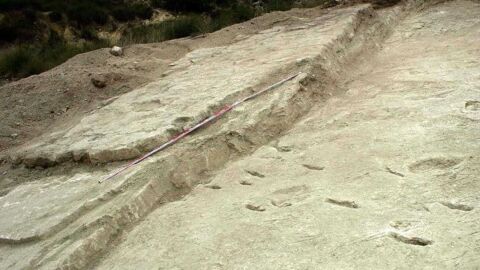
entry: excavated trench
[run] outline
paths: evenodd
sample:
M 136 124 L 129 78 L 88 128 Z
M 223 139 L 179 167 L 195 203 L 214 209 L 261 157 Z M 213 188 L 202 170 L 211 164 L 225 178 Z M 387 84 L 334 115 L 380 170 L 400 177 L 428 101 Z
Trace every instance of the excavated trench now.
M 89 116 L 78 126 L 68 131 L 46 136 L 44 141 L 21 150 L 12 159 L 15 164 L 24 164 L 27 168 L 47 167 L 50 174 L 40 179 L 33 177 L 34 182 L 23 185 L 0 197 L 0 205 L 14 205 L 0 213 L 2 221 L 13 216 L 11 223 L 4 223 L 0 229 L 0 253 L 6 254 L 1 263 L 5 269 L 83 269 L 93 266 L 120 238 L 122 234 L 129 230 L 155 209 L 165 203 L 180 199 L 197 185 L 208 183 L 211 176 L 230 162 L 249 155 L 262 146 L 267 144 L 287 131 L 313 108 L 319 108 L 326 99 L 343 94 L 342 82 L 347 80 L 348 65 L 355 65 L 357 57 L 374 54 L 399 20 L 411 11 L 423 7 L 423 1 L 411 1 L 403 5 L 377 11 L 366 5 L 334 10 L 315 21 L 300 25 L 274 29 L 262 33 L 272 38 L 280 34 L 295 38 L 291 33 L 303 31 L 307 34 L 324 34 L 328 37 L 319 42 L 318 51 L 309 52 L 303 57 L 281 61 L 272 66 L 259 79 L 242 82 L 243 77 L 235 78 L 233 85 L 245 83 L 247 86 L 216 98 L 206 106 L 191 105 L 194 115 L 172 116 L 173 121 L 162 132 L 147 136 L 132 134 L 126 142 L 110 145 L 107 141 L 114 141 L 127 133 L 114 133 L 113 138 L 90 130 L 89 124 L 101 125 L 112 118 L 101 118 L 120 113 L 118 109 L 132 102 L 132 96 L 127 96 L 112 106 L 95 115 Z M 272 91 L 236 109 L 212 125 L 195 133 L 184 141 L 134 167 L 124 174 L 101 184 L 96 183 L 122 164 L 118 161 L 134 158 L 164 141 L 184 125 L 190 125 L 210 114 L 222 106 L 261 89 L 297 72 L 301 72 L 300 76 Z M 164 124 L 156 120 L 141 122 L 142 117 L 150 117 L 147 111 L 158 102 L 146 93 L 153 91 L 155 83 L 136 96 L 142 109 L 135 119 L 140 125 Z M 185 75 L 185 68 L 197 57 L 194 52 L 177 62 L 178 73 L 172 72 L 165 77 Z M 19 213 L 19 209 L 30 208 L 33 200 L 39 207 L 25 213 Z M 210 49 L 206 53 L 212 59 L 220 52 Z M 78 146 L 72 142 L 77 138 L 84 140 Z M 290 50 L 300 51 L 306 48 L 299 46 Z M 57 199 L 64 199 L 63 205 L 59 207 Z M 90 151 L 90 142 L 95 144 L 96 149 Z M 228 61 L 246 61 L 243 59 L 228 59 Z M 257 77 L 253 68 L 249 75 Z M 114 132 L 129 128 L 128 124 Z M 89 136 L 82 135 L 83 131 L 89 131 Z M 190 72 L 198 72 L 202 69 L 194 69 Z M 311 28 L 319 31 L 307 32 Z M 42 190 L 37 194 L 33 194 L 35 190 Z M 210 87 L 214 82 L 204 84 Z M 101 138 L 98 143 L 93 138 Z M 196 83 L 190 82 L 192 88 Z

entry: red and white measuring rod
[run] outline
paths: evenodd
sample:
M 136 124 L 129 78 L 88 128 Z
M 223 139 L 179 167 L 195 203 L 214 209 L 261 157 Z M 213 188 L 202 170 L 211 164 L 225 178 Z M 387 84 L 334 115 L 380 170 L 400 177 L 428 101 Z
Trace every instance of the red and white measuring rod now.
M 157 153 L 161 151 L 174 144 L 194 131 L 212 122 L 241 104 L 258 96 L 283 84 L 288 81 L 292 80 L 302 73 L 297 73 L 270 86 L 260 91 L 246 97 L 229 105 L 226 106 L 213 114 L 209 117 L 205 119 L 193 126 L 189 128 L 184 129 L 184 131 L 171 139 L 167 142 L 145 154 L 139 158 L 129 163 L 115 171 L 103 179 L 99 180 L 99 184 L 114 177 L 120 174 L 126 170 L 132 167 Z

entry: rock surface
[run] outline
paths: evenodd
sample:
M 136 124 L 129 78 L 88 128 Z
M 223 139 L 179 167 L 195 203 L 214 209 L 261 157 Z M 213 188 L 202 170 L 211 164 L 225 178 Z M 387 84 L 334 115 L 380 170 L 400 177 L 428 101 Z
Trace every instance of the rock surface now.
M 220 186 L 220 191 L 199 187 L 183 200 L 160 207 L 124 238 L 122 243 L 100 264 L 100 269 L 261 269 L 474 269 L 480 265 L 479 181 L 480 167 L 480 114 L 465 107 L 467 101 L 480 99 L 480 5 L 463 1 L 455 1 L 436 6 L 411 15 L 399 24 L 380 52 L 360 64 L 343 83 L 347 94 L 328 100 L 323 107 L 315 108 L 287 133 L 274 142 L 261 148 L 251 155 L 229 165 L 211 178 L 211 183 Z M 238 180 L 251 180 L 252 186 L 239 185 Z M 284 152 L 277 146 L 288 146 L 292 151 Z M 245 170 L 257 172 L 265 177 L 253 176 Z M 244 207 L 255 200 L 255 207 Z M 415 27 L 421 22 L 425 27 Z
M 376 11 L 366 4 L 332 10 L 312 16 L 312 10 L 296 11 L 286 24 L 239 37 L 232 44 L 192 51 L 169 66 L 161 79 L 112 100 L 67 128 L 59 127 L 10 153 L 17 168 L 6 171 L 5 180 L 27 173 L 26 182 L 0 196 L 0 265 L 2 269 L 328 269 L 475 269 L 480 263 L 479 185 L 480 117 L 478 108 L 480 83 L 480 7 L 478 3 L 459 0 L 431 6 L 415 1 Z M 164 141 L 177 132 L 225 105 L 300 71 L 299 77 L 229 113 L 226 117 L 115 178 L 101 184 L 97 182 L 122 165 L 116 161 L 134 158 Z
M 115 56 L 122 56 L 123 54 L 123 48 L 118 46 L 115 46 L 110 49 L 110 53 Z
M 264 31 L 229 46 L 195 50 L 176 62 L 163 79 L 121 96 L 110 105 L 100 109 L 94 114 L 83 118 L 77 125 L 65 132 L 49 134 L 37 144 L 30 144 L 23 151 L 27 154 L 16 158 L 24 159 L 34 167 L 37 160 L 48 160 L 52 163 L 61 162 L 65 159 L 81 160 L 82 158 L 94 163 L 103 163 L 130 159 L 138 156 L 147 149 L 164 141 L 182 127 L 204 118 L 223 104 L 250 91 L 261 82 L 272 82 L 272 77 L 287 76 L 286 71 L 294 69 L 297 58 L 314 58 L 319 56 L 322 49 L 337 38 L 352 35 L 366 15 L 367 9 L 363 6 L 340 11 L 333 11 L 327 16 L 317 18 L 302 24 L 289 27 L 276 27 Z M 289 42 L 289 46 L 278 46 Z
M 104 75 L 94 75 L 91 79 L 92 84 L 96 87 L 99 88 L 103 88 L 107 86 L 107 81 Z

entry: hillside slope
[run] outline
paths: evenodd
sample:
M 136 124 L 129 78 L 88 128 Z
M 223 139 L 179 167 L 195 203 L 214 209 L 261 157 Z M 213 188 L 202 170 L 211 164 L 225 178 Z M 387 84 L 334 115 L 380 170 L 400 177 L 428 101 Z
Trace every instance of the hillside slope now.
M 81 64 L 82 57 L 101 56 L 113 66 L 124 60 L 124 75 L 142 77 L 132 90 L 91 109 L 89 113 L 50 122 L 51 127 L 37 136 L 26 137 L 22 146 L 7 147 L 0 177 L 0 267 L 6 269 L 303 269 L 322 267 L 328 269 L 417 268 L 476 268 L 480 256 L 478 176 L 479 172 L 480 71 L 479 67 L 480 3 L 460 0 L 437 4 L 414 0 L 385 9 L 375 10 L 369 5 L 356 5 L 344 8 L 295 10 L 269 14 L 203 37 L 128 48 L 126 58 L 112 58 L 105 50 L 71 60 Z M 293 75 L 299 75 L 275 89 L 236 108 L 218 121 L 112 179 L 97 183 L 130 160 L 138 157 L 226 105 Z M 145 70 L 128 68 L 130 59 L 138 59 L 137 67 L 148 66 Z M 84 83 L 90 79 L 86 70 L 79 78 Z M 60 68 L 39 77 L 65 72 Z
M 199 187 L 182 200 L 159 207 L 125 237 L 120 245 L 103 261 L 98 269 L 322 269 L 475 269 L 480 263 L 479 182 L 480 124 L 480 71 L 479 67 L 480 5 L 465 1 L 454 1 L 412 14 L 398 25 L 379 53 L 351 66 L 345 76 L 337 82 L 346 90 L 346 94 L 328 100 L 323 106 L 315 108 L 283 136 L 246 157 L 230 164 L 211 177 L 208 185 Z

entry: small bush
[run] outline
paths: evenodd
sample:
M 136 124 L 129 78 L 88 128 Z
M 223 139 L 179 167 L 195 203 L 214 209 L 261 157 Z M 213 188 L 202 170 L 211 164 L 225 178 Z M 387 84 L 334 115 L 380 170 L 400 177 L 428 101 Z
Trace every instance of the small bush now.
M 157 23 L 148 25 L 144 25 L 130 29 L 124 34 L 121 40 L 121 44 L 126 45 L 126 44 L 149 43 L 159 42 L 172 39 L 179 38 L 201 33 L 208 31 L 208 26 L 205 19 L 199 15 L 191 15 L 187 16 L 183 16 Z
M 372 2 L 374 7 L 377 8 L 383 8 L 392 6 L 397 4 L 401 1 L 399 0 L 374 0 L 370 2 Z
M 93 28 L 89 27 L 85 27 L 83 28 L 82 28 L 79 35 L 80 35 L 80 37 L 86 40 L 98 40 L 98 37 L 96 32 Z
M 37 13 L 34 9 L 30 8 L 27 8 L 23 10 L 23 15 L 26 19 L 26 20 L 31 22 L 33 23 L 37 18 Z
M 300 4 L 299 6 L 303 8 L 309 8 L 321 6 L 323 8 L 327 8 L 335 6 L 339 4 L 340 3 L 335 0 L 303 0 Z
M 31 7 L 33 3 L 33 1 L 31 0 L 0 0 L 0 11 L 4 11 L 19 10 L 27 7 Z
M 164 1 L 162 0 L 151 0 L 150 3 L 151 6 L 155 8 L 163 8 L 164 6 Z
M 133 10 L 125 6 L 120 6 L 113 9 L 112 12 L 113 17 L 117 20 L 123 22 L 129 21 L 135 19 L 135 14 Z
M 35 36 L 34 22 L 27 17 L 20 13 L 14 12 L 15 13 L 10 13 L 4 16 L 0 21 L 0 41 L 5 42 L 12 42 L 18 40 L 32 40 Z
M 242 4 L 237 4 L 232 7 L 227 9 L 222 9 L 215 14 L 212 20 L 211 27 L 212 30 L 218 30 L 227 26 L 249 20 L 255 17 L 255 10 L 253 7 Z
M 265 8 L 265 9 L 267 12 L 272 11 L 285 11 L 290 9 L 294 7 L 294 0 L 270 0 L 266 3 Z
M 60 36 L 51 31 L 48 40 L 43 42 L 37 41 L 36 45 L 16 46 L 0 55 L 0 76 L 17 78 L 39 73 L 58 65 L 76 54 L 111 45 L 98 38 L 92 24 L 102 25 L 106 24 L 112 15 L 116 20 L 125 22 L 137 19 L 148 19 L 152 17 L 153 11 L 152 7 L 166 9 L 177 13 L 179 17 L 158 23 L 134 27 L 124 31 L 120 44 L 148 43 L 169 40 L 217 30 L 230 25 L 246 21 L 256 16 L 257 11 L 252 4 L 253 0 L 145 0 L 141 1 L 125 0 L 0 0 L 0 25 L 0 43 L 12 44 L 14 42 L 31 42 L 35 40 L 45 40 L 46 31 L 40 29 L 43 25 L 37 17 L 38 11 L 48 12 L 49 21 L 56 22 L 73 23 L 80 31 L 78 36 L 90 42 L 74 45 L 65 43 Z M 287 10 L 295 6 L 329 6 L 337 4 L 335 0 L 263 0 L 264 11 Z M 380 5 L 389 5 L 400 0 L 370 0 Z M 113 21 L 110 28 L 115 29 L 116 25 Z M 192 11 L 196 15 L 189 15 Z
M 151 7 L 144 3 L 133 3 L 135 4 L 121 5 L 120 5 L 116 7 L 112 10 L 112 14 L 114 18 L 120 21 L 124 22 L 133 20 L 136 18 L 145 19 L 149 19 L 151 18 L 153 14 L 153 10 Z
M 38 74 L 54 67 L 62 63 L 77 54 L 104 47 L 111 46 L 108 42 L 101 40 L 80 44 L 69 44 L 59 40 L 56 36 L 50 39 L 45 43 L 33 45 L 16 46 L 0 55 L 0 76 L 11 78 L 20 78 L 35 74 Z
M 141 19 L 149 19 L 152 17 L 153 13 L 153 9 L 148 5 L 144 3 L 137 2 L 130 7 L 134 12 L 135 16 Z
M 27 68 L 27 63 L 29 63 L 32 54 L 27 46 L 23 46 L 21 47 L 17 47 L 5 53 L 0 59 L 0 74 L 4 76 L 12 76 L 17 75 L 22 76 L 26 73 L 31 73 Z
M 214 9 L 216 1 L 212 0 L 168 0 L 158 1 L 158 0 L 153 3 L 154 6 L 164 8 L 171 11 L 178 12 L 197 12 L 199 13 L 204 12 L 208 12 Z
M 76 2 L 78 3 L 73 3 L 68 7 L 66 12 L 69 19 L 76 22 L 80 25 L 89 25 L 93 23 L 96 23 L 100 25 L 104 25 L 108 20 L 108 15 L 105 10 L 98 6 L 99 5 L 90 4 L 87 2 Z
M 163 27 L 164 36 L 165 40 L 175 39 L 178 38 L 190 36 L 195 34 L 204 33 L 206 30 L 206 26 L 204 18 L 200 16 L 196 15 L 186 16 L 177 18 L 172 20 L 168 20 L 162 23 Z
M 63 18 L 62 14 L 56 11 L 53 11 L 48 14 L 49 19 L 53 22 L 58 22 L 62 20 Z

